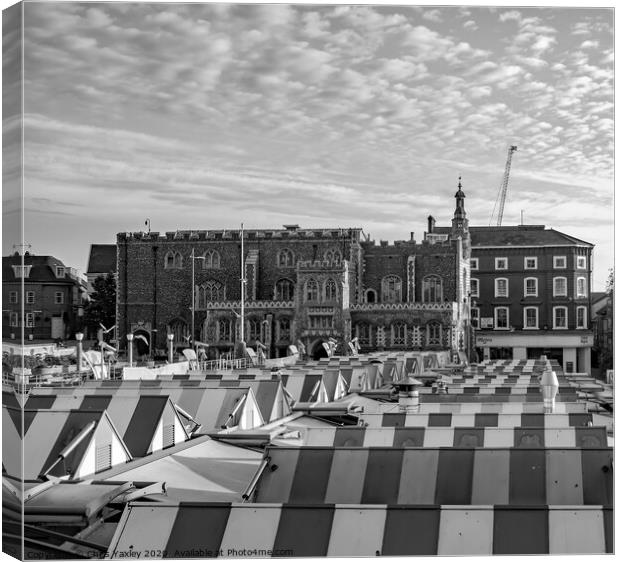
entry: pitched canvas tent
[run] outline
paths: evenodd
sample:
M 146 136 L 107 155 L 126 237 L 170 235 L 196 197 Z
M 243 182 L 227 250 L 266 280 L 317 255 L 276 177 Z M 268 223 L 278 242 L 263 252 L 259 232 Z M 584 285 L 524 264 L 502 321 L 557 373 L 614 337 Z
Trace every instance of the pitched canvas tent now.
M 214 387 L 200 381 L 155 381 L 90 381 L 81 387 L 69 390 L 69 394 L 79 395 L 84 394 L 143 397 L 150 396 L 169 396 L 173 404 L 180 407 L 179 412 L 183 418 L 187 414 L 197 423 L 201 425 L 201 432 L 235 428 L 249 429 L 263 425 L 264 421 L 252 389 L 248 387 Z M 53 393 L 56 389 L 41 389 L 41 393 Z M 195 427 L 195 423 L 189 422 L 186 426 Z
M 132 395 L 114 394 L 86 394 L 79 388 L 70 393 L 54 395 L 50 394 L 41 394 L 41 389 L 34 389 L 26 404 L 26 408 L 33 406 L 43 409 L 76 409 L 82 411 L 105 410 L 114 424 L 133 457 L 140 457 L 189 439 L 189 435 L 183 425 L 183 421 L 167 395 L 148 395 L 142 396 L 136 393 Z
M 49 476 L 74 479 L 82 478 L 113 466 L 127 462 L 132 456 L 105 411 L 101 410 L 80 411 L 76 410 L 24 410 L 24 424 L 22 433 L 20 424 L 13 421 L 21 417 L 21 411 L 3 405 L 3 437 L 8 439 L 11 444 L 19 444 L 22 438 L 24 455 L 23 476 L 27 481 Z M 20 477 L 21 463 L 15 458 L 19 455 L 12 454 L 3 459 L 6 472 L 9 476 Z

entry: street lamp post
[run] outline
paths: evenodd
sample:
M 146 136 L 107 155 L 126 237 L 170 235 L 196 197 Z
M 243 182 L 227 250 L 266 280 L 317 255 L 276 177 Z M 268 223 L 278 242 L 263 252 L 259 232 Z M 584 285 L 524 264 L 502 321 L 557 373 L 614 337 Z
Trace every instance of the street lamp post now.
M 195 256 L 194 248 L 192 248 L 191 256 L 192 264 L 192 295 L 191 318 L 191 336 L 192 348 L 195 352 L 196 348 L 195 343 L 195 260 L 198 259 L 205 260 L 205 256 Z
M 75 335 L 77 343 L 77 370 L 78 374 L 81 373 L 82 367 L 82 342 L 84 334 L 80 332 L 79 332 L 75 334 Z
M 133 333 L 128 333 L 127 335 L 128 347 L 128 354 L 129 366 L 132 367 L 133 365 L 133 341 L 134 337 Z
M 169 362 L 171 365 L 174 361 L 174 354 L 173 345 L 174 335 L 173 333 L 169 333 L 167 334 L 168 344 L 168 356 Z

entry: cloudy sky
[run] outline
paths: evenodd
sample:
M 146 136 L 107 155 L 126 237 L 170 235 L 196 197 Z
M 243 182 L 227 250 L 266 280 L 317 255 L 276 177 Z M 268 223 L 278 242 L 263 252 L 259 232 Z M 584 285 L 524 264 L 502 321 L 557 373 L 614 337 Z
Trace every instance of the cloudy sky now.
M 114 243 L 116 232 L 141 230 L 149 217 L 152 230 L 231 228 L 277 228 L 288 222 L 305 227 L 360 226 L 375 239 L 406 239 L 413 230 L 421 240 L 428 213 L 440 224 L 450 224 L 458 176 L 462 174 L 470 225 L 488 225 L 502 178 L 508 145 L 516 144 L 503 225 L 526 223 L 547 225 L 596 244 L 594 288 L 601 291 L 613 259 L 613 15 L 611 9 L 413 7 L 84 3 L 25 3 L 24 34 L 25 44 L 25 229 L 34 253 L 55 255 L 70 265 L 85 270 L 90 243 Z M 16 242 L 3 236 L 5 255 Z M 4 213 L 13 209 L 5 194 Z

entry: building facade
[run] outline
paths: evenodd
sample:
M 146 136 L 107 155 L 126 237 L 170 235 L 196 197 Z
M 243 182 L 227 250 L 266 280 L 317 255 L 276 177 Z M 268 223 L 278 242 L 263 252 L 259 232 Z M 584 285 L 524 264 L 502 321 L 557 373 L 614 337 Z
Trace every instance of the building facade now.
M 3 258 L 2 302 L 3 306 L 3 339 L 21 340 L 21 330 L 23 325 L 25 340 L 47 340 L 72 338 L 81 325 L 81 319 L 83 311 L 83 300 L 86 290 L 85 284 L 74 269 L 68 267 L 54 256 L 36 256 L 26 252 L 23 257 L 18 253 Z
M 542 355 L 557 359 L 567 372 L 590 372 L 593 335 L 589 320 L 590 312 L 592 244 L 541 225 L 521 225 L 494 227 L 470 227 L 471 241 L 471 279 L 472 323 L 476 328 L 475 345 L 480 359 L 517 359 L 536 358 Z
M 605 293 L 600 293 L 592 297 L 592 306 L 590 318 L 593 332 L 593 338 L 594 342 L 593 349 L 592 366 L 598 370 L 598 375 L 602 374 L 609 369 L 613 369 L 613 346 L 614 342 L 613 335 L 613 288 Z
M 208 344 L 209 356 L 214 357 L 230 352 L 240 339 L 241 295 L 241 277 L 245 279 L 244 319 L 244 340 L 250 347 L 261 341 L 270 357 L 285 356 L 289 345 L 302 342 L 309 356 L 318 357 L 325 353 L 322 344 L 332 338 L 340 342 L 339 353 L 346 353 L 347 342 L 357 336 L 363 352 L 378 349 L 450 349 L 454 351 L 468 351 L 470 242 L 464 203 L 465 196 L 459 183 L 452 226 L 446 235 L 434 233 L 434 219 L 429 216 L 429 229 L 420 243 L 413 240 L 377 243 L 366 238 L 361 228 L 341 229 L 302 229 L 293 224 L 278 230 L 248 230 L 243 233 L 243 261 L 241 257 L 242 233 L 238 230 L 120 233 L 117 237 L 118 286 L 117 301 L 117 321 L 122 348 L 128 333 L 141 334 L 153 349 L 165 349 L 167 333 L 173 333 L 176 345 L 188 345 L 193 322 L 195 339 Z M 192 286 L 194 293 L 194 314 L 192 323 Z

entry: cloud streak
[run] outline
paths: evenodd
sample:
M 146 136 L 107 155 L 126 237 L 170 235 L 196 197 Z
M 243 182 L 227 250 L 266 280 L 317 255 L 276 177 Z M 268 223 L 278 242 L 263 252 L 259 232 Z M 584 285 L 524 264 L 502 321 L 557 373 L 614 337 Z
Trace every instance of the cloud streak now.
M 612 194 L 613 56 L 611 12 L 605 10 L 452 8 L 284 5 L 61 3 L 25 4 L 26 177 L 28 197 L 54 199 L 50 203 L 33 202 L 32 209 L 72 213 L 62 202 L 89 202 L 74 217 L 78 229 L 95 220 L 110 229 L 124 230 L 146 213 L 169 228 L 228 226 L 240 217 L 259 226 L 274 226 L 297 215 L 325 225 L 326 220 L 371 227 L 385 238 L 400 239 L 405 221 L 421 228 L 431 213 L 444 223 L 450 219 L 457 176 L 463 173 L 471 223 L 487 225 L 509 144 L 519 145 L 513 168 L 514 200 L 507 200 L 507 216 L 523 203 L 517 191 L 539 194 L 527 201 L 553 224 L 559 193 L 577 209 L 583 196 L 606 206 Z M 49 229 L 42 227 L 31 242 L 47 239 Z M 68 250 L 69 260 L 87 261 Z M 59 247 L 72 241 L 57 238 Z

